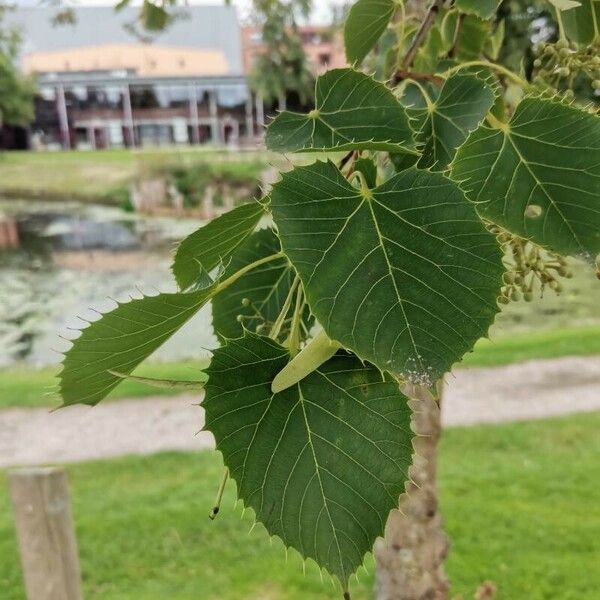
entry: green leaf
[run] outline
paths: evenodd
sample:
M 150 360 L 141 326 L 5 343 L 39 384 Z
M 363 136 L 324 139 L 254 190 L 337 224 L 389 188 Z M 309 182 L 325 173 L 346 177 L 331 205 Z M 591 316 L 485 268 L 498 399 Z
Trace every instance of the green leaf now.
M 484 19 L 491 18 L 497 10 L 501 0 L 456 0 L 455 3 L 456 8 L 465 13 L 475 15 Z
M 483 80 L 472 74 L 458 73 L 449 77 L 445 82 L 437 99 L 423 110 L 414 109 L 410 112 L 416 115 L 418 122 L 423 123 L 417 135 L 417 142 L 421 147 L 423 154 L 417 165 L 421 168 L 430 168 L 437 171 L 445 170 L 452 160 L 458 147 L 462 145 L 470 133 L 478 127 L 494 104 L 495 96 L 490 86 Z
M 505 39 L 505 20 L 503 19 L 498 23 L 494 32 L 488 39 L 486 43 L 486 53 L 490 58 L 491 60 L 496 61 L 499 59 Z
M 469 198 L 475 202 L 481 215 L 513 232 L 560 253 L 592 257 L 600 251 L 600 118 L 590 113 L 554 100 L 530 96 L 521 102 L 508 125 L 498 124 L 499 129 L 484 125 L 474 132 L 460 149 L 452 166 L 452 178 L 459 182 Z
M 355 161 L 353 166 L 355 171 L 362 173 L 365 179 L 365 181 L 368 187 L 371 188 L 375 187 L 377 182 L 377 166 L 374 161 L 370 158 L 360 158 Z
M 211 221 L 183 240 L 178 246 L 172 266 L 172 271 L 181 290 L 186 289 L 197 283 L 202 274 L 210 271 L 228 260 L 236 249 L 255 229 L 264 213 L 263 206 L 257 202 L 243 204 L 236 208 Z
M 469 61 L 479 59 L 493 34 L 491 30 L 491 22 L 479 18 L 473 15 L 466 15 L 462 21 L 460 36 L 453 54 L 454 58 L 460 61 Z M 447 13 L 442 23 L 442 37 L 447 48 L 452 47 L 458 24 L 459 13 L 453 10 Z
M 503 268 L 499 248 L 494 237 L 485 229 L 472 205 L 453 182 L 441 175 L 411 168 L 393 177 L 381 186 L 365 194 L 350 185 L 333 163 L 318 162 L 285 174 L 272 190 L 271 204 L 283 249 L 299 273 L 312 311 L 330 338 L 381 368 L 416 383 L 431 384 L 461 358 L 487 330 L 498 311 L 496 300 L 500 293 Z
M 268 338 L 247 334 L 244 338 L 232 341 L 215 352 L 209 368 L 204 407 L 206 411 L 206 429 L 212 432 L 245 505 L 252 508 L 269 533 L 280 537 L 286 546 L 294 548 L 305 558 L 311 558 L 346 585 L 350 576 L 362 563 L 365 554 L 371 550 L 376 537 L 382 535 L 389 512 L 396 507 L 411 465 L 412 437 L 407 399 L 399 390 L 398 384 L 372 367 L 364 365 L 353 356 L 343 353 L 337 355 L 296 385 L 278 394 L 271 393 L 271 381 L 290 359 L 286 350 Z
M 215 297 L 212 304 L 213 325 L 216 333 L 222 338 L 234 338 L 242 335 L 244 327 L 252 332 L 257 326 L 274 322 L 282 308 L 296 273 L 285 257 L 278 260 L 254 269 Z M 245 240 L 236 251 L 224 275 L 228 276 L 255 261 L 280 251 L 280 242 L 271 228 L 258 231 Z M 237 321 L 238 314 L 244 317 L 243 324 Z M 248 299 L 251 303 L 245 306 L 243 300 Z
M 150 31 L 160 31 L 164 30 L 170 20 L 170 15 L 164 8 L 155 4 L 149 0 L 144 0 L 143 4 L 140 11 L 140 19 L 144 28 Z
M 413 69 L 418 72 L 436 72 L 438 69 L 438 64 L 441 58 L 445 53 L 441 30 L 436 24 L 430 29 L 425 42 L 418 50 L 414 60 Z
M 199 309 L 210 299 L 215 290 L 216 283 L 209 287 L 191 293 L 169 293 L 146 297 L 121 304 L 82 330 L 80 336 L 72 342 L 72 347 L 66 352 L 63 362 L 63 369 L 59 375 L 59 387 L 64 406 L 78 403 L 94 405 L 103 399 L 128 375 L 196 314 Z
M 395 0 L 360 0 L 352 6 L 347 17 L 344 30 L 344 37 L 347 60 L 349 64 L 360 63 L 375 46 L 387 27 L 395 11 Z
M 412 131 L 405 111 L 393 94 L 385 85 L 364 74 L 352 69 L 335 69 L 318 78 L 316 85 L 316 109 L 308 114 L 303 114 L 286 111 L 279 114 L 267 128 L 266 145 L 271 150 L 283 152 L 287 151 L 374 150 L 415 153 Z
M 580 0 L 582 6 L 561 12 L 561 18 L 564 25 L 566 36 L 573 41 L 582 44 L 588 44 L 595 39 L 600 37 L 600 2 L 597 0 Z

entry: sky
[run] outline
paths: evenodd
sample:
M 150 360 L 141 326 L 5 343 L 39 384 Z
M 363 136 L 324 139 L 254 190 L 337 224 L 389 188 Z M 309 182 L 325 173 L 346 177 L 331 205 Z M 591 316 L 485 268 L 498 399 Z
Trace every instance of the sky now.
M 344 4 L 344 0 L 313 0 L 314 7 L 311 22 L 322 24 L 327 24 L 331 22 L 331 5 L 337 5 Z M 232 0 L 232 3 L 238 8 L 238 12 L 241 18 L 246 18 L 251 12 L 251 8 L 252 0 Z M 117 0 L 72 0 L 66 4 L 77 5 L 105 5 L 116 4 Z M 188 4 L 220 4 L 224 0 L 188 0 Z M 30 5 L 37 2 L 37 0 L 16 0 L 16 4 Z

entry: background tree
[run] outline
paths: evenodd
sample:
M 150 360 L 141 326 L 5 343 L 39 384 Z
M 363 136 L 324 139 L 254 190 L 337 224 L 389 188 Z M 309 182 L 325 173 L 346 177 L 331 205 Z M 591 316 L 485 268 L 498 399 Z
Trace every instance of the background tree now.
M 296 93 L 301 104 L 306 104 L 312 101 L 314 86 L 314 79 L 304 51 L 303 44 L 297 24 L 297 17 L 308 17 L 311 7 L 311 0 L 293 0 L 289 2 L 281 2 L 281 0 L 254 0 L 254 23 L 260 30 L 265 50 L 256 56 L 250 77 L 250 86 L 268 103 L 278 102 L 281 109 L 285 107 L 285 99 L 288 93 Z
M 32 121 L 34 116 L 34 108 L 33 103 L 35 91 L 35 85 L 33 80 L 22 75 L 19 70 L 17 62 L 20 39 L 19 33 L 15 29 L 6 27 L 3 22 L 4 16 L 8 8 L 0 4 L 0 125 L 26 125 Z

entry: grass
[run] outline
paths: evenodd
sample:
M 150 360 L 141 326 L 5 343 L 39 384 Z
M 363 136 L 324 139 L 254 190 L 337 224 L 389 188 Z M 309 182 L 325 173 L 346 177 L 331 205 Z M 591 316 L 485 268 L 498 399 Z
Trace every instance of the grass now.
M 221 474 L 221 461 L 215 453 L 167 454 L 90 463 L 68 467 L 84 581 L 84 594 L 87 599 L 128 600 L 312 600 L 341 597 L 327 581 L 323 585 L 315 567 L 310 564 L 304 577 L 298 556 L 291 552 L 287 560 L 278 540 L 271 545 L 260 525 L 250 533 L 251 515 L 234 508 L 234 485 L 228 484 L 221 514 L 214 523 L 207 518 Z M 578 600 L 595 598 L 600 587 L 600 514 L 596 509 L 600 414 L 537 422 L 449 430 L 444 435 L 441 451 L 441 502 L 447 529 L 453 541 L 448 566 L 454 593 L 472 599 L 475 588 L 484 580 L 493 580 L 499 587 L 498 600 Z M 3 600 L 24 599 L 12 522 L 7 502 L 0 503 L 0 593 Z M 353 599 L 370 599 L 373 582 L 372 560 L 368 560 L 369 576 L 362 572 L 359 583 L 352 582 Z
M 474 367 L 494 366 L 536 359 L 546 359 L 564 356 L 600 355 L 600 325 L 583 328 L 568 328 L 517 334 L 513 336 L 500 336 L 492 340 L 481 340 L 476 346 L 474 352 L 467 355 L 461 366 Z M 58 403 L 46 393 L 56 384 L 56 368 L 33 370 L 22 367 L 0 369 L 0 408 L 14 406 L 26 407 L 49 406 Z M 189 361 L 180 363 L 149 363 L 140 367 L 135 373 L 142 376 L 169 379 L 195 380 L 201 378 L 201 370 L 206 363 Z M 125 381 L 113 391 L 109 398 L 140 398 L 159 395 L 173 395 L 178 390 L 154 388 L 134 381 Z
M 536 359 L 549 359 L 567 356 L 580 356 L 600 354 L 600 325 L 583 328 L 566 328 L 555 330 L 545 330 L 481 340 L 477 343 L 473 352 L 465 356 L 461 366 L 478 367 L 496 366 Z
M 34 370 L 23 367 L 16 367 L 0 370 L 0 409 L 13 406 L 26 407 L 55 406 L 59 404 L 58 397 L 51 393 L 56 387 L 57 382 L 56 375 L 58 368 L 47 368 Z M 201 371 L 207 365 L 206 361 L 188 361 L 176 363 L 149 363 L 140 367 L 134 374 L 145 377 L 190 381 L 204 380 L 204 376 Z M 107 397 L 112 400 L 126 398 L 140 398 L 150 396 L 167 396 L 182 392 L 171 389 L 153 387 L 136 381 L 125 380 Z
M 0 154 L 0 195 L 31 197 L 39 197 L 47 199 L 72 199 L 110 202 L 120 197 L 114 192 L 127 186 L 138 174 L 158 168 L 189 166 L 204 163 L 210 163 L 216 174 L 232 174 L 258 178 L 266 163 L 266 157 L 260 153 L 229 153 L 224 151 L 190 148 L 189 149 L 115 150 L 76 152 L 6 152 Z

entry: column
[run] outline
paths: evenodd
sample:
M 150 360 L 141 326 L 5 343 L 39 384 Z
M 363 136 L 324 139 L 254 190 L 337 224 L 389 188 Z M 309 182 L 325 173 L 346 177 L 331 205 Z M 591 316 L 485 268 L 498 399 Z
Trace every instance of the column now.
M 192 143 L 196 145 L 200 144 L 199 127 L 198 104 L 198 99 L 196 86 L 193 84 L 189 84 L 189 97 L 190 115 L 192 130 Z
M 123 102 L 124 120 L 127 127 L 129 131 L 129 141 L 132 146 L 136 146 L 135 132 L 131 101 L 129 85 L 125 85 L 123 91 Z
M 209 91 L 209 110 L 211 125 L 211 141 L 215 144 L 219 144 L 221 141 L 221 134 L 219 126 L 220 125 L 218 115 L 218 111 L 216 93 L 216 89 L 214 89 Z
M 62 84 L 57 87 L 57 106 L 61 135 L 63 144 L 63 148 L 68 150 L 71 149 L 71 144 L 67 110 L 64 87 Z
M 265 124 L 264 106 L 264 102 L 262 96 L 258 93 L 255 98 L 256 118 L 257 125 L 259 129 L 259 133 L 262 135 Z
M 246 133 L 246 137 L 250 139 L 254 137 L 255 133 L 254 129 L 253 112 L 253 106 L 252 93 L 249 89 L 248 96 L 245 107 Z

